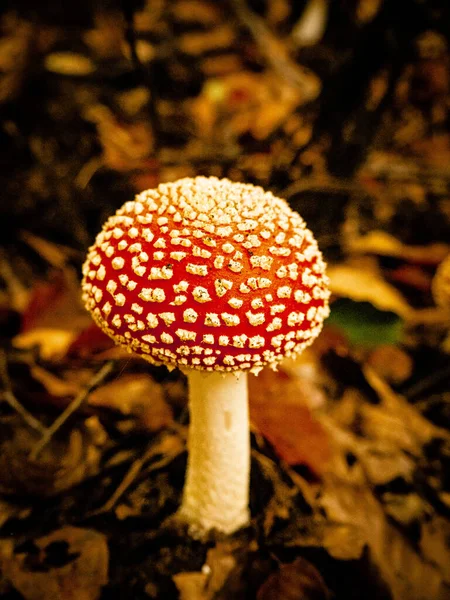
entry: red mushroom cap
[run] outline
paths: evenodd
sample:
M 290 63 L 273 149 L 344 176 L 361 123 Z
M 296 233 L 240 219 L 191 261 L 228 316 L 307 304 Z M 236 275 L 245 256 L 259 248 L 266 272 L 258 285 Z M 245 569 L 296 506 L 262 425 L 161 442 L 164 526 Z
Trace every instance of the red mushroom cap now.
M 328 314 L 328 281 L 322 256 L 312 235 L 299 215 L 288 206 L 287 202 L 258 187 L 213 177 L 197 177 L 178 180 L 143 192 L 109 218 L 90 250 L 83 268 L 83 298 L 96 323 L 118 343 L 139 354 L 152 363 L 215 371 L 259 370 L 266 365 L 275 365 L 285 357 L 299 353 L 317 337 Z

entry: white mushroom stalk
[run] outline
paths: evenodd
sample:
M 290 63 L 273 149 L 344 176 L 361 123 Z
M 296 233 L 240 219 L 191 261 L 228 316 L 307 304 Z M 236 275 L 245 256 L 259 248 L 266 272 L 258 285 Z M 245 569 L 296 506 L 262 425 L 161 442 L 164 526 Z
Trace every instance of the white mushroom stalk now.
M 227 534 L 233 532 L 249 522 L 249 487 L 250 455 L 247 374 L 202 373 L 201 371 L 190 370 L 186 372 L 188 378 L 190 422 L 188 445 L 188 465 L 182 503 L 179 513 L 181 520 L 189 524 L 191 535 L 199 537 L 214 529 Z

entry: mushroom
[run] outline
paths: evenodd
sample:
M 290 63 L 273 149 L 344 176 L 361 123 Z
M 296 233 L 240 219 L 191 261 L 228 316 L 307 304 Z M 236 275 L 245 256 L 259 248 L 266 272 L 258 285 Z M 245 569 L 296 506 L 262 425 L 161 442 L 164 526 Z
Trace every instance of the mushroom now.
M 190 419 L 187 472 L 179 518 L 188 524 L 191 535 L 199 538 L 213 528 L 228 535 L 248 523 L 250 442 L 248 408 L 247 373 L 257 374 L 266 364 L 274 368 L 287 356 L 293 357 L 309 345 L 319 333 L 328 314 L 328 282 L 322 257 L 315 240 L 302 219 L 285 201 L 258 187 L 213 177 L 196 177 L 163 184 L 139 194 L 108 219 L 89 252 L 83 268 L 83 299 L 97 324 L 117 343 L 154 364 L 180 368 L 188 378 Z

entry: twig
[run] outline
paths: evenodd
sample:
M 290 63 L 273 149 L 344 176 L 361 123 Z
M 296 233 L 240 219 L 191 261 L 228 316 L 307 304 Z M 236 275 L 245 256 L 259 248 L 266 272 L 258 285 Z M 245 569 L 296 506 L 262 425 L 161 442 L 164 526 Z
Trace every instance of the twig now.
M 2 392 L 2 397 L 23 419 L 31 428 L 45 435 L 46 429 L 39 420 L 38 420 L 24 407 L 22 405 L 15 396 L 13 392 L 7 368 L 7 361 L 5 352 L 0 349 L 0 379 L 4 389 Z
M 424 164 L 419 164 L 417 159 L 411 160 L 406 157 L 399 155 L 390 155 L 386 154 L 385 160 L 377 160 L 376 158 L 367 162 L 362 169 L 360 175 L 365 176 L 381 178 L 386 178 L 390 182 L 396 183 L 410 180 L 416 178 L 421 181 L 433 183 L 436 180 L 445 180 L 447 183 L 450 179 L 450 171 L 446 168 L 428 166 Z M 380 158 L 383 159 L 383 154 Z
M 153 144 L 155 154 L 157 153 L 160 141 L 160 121 L 156 105 L 156 97 L 155 82 L 152 67 L 145 67 L 141 62 L 137 50 L 137 38 L 134 23 L 134 16 L 135 2 L 128 0 L 122 0 L 122 8 L 126 23 L 125 38 L 130 48 L 131 57 L 134 67 L 141 75 L 150 94 L 148 105 L 148 109 L 154 137 Z
M 11 306 L 19 312 L 22 312 L 26 307 L 28 300 L 28 294 L 25 287 L 14 273 L 8 260 L 6 253 L 2 250 L 0 250 L 0 276 L 6 284 L 7 290 L 11 300 Z
M 76 177 L 74 182 L 75 186 L 83 190 L 87 188 L 92 178 L 97 172 L 100 169 L 104 166 L 104 161 L 103 157 L 95 156 L 85 163 L 78 173 Z
M 295 63 L 290 57 L 285 45 L 271 32 L 263 19 L 254 13 L 248 8 L 243 0 L 230 0 L 230 3 L 238 19 L 247 29 L 250 33 L 262 54 L 273 69 L 277 72 L 286 80 L 302 91 L 303 101 L 315 99 L 320 91 L 320 84 L 318 78 L 309 70 Z
M 93 390 L 104 381 L 111 371 L 114 365 L 114 361 L 108 361 L 96 374 L 89 383 L 86 388 L 82 390 L 52 424 L 49 428 L 46 429 L 38 443 L 34 447 L 30 454 L 30 458 L 34 460 L 49 442 L 53 436 L 74 412 L 82 405 Z
M 89 513 L 90 517 L 105 513 L 111 511 L 126 491 L 133 483 L 146 463 L 153 457 L 162 454 L 160 458 L 146 468 L 146 472 L 149 473 L 162 468 L 169 464 L 177 456 L 185 449 L 185 445 L 181 441 L 180 432 L 182 428 L 177 428 L 174 423 L 172 427 L 177 440 L 180 439 L 180 444 L 175 446 L 175 450 L 171 452 L 161 450 L 161 443 L 156 445 L 154 441 L 151 442 L 142 456 L 134 460 L 124 477 L 114 492 L 106 502 L 99 508 Z
M 300 194 L 304 192 L 319 192 L 337 193 L 341 192 L 348 193 L 361 193 L 364 191 L 360 182 L 351 179 L 337 178 L 329 176 L 326 179 L 322 177 L 320 180 L 316 178 L 305 178 L 290 185 L 285 189 L 283 191 L 284 196 L 288 199 L 297 194 Z
M 428 392 L 435 386 L 441 383 L 450 378 L 450 369 L 447 365 L 446 367 L 437 371 L 426 377 L 417 383 L 402 392 L 405 397 L 409 400 L 414 400 Z

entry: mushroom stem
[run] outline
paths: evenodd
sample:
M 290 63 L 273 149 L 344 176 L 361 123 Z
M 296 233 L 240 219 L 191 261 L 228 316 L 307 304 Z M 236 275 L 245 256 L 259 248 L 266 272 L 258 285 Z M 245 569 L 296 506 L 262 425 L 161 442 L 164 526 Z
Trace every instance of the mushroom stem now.
M 249 491 L 250 447 L 247 378 L 246 373 L 240 373 L 238 377 L 234 373 L 204 372 L 190 369 L 187 373 L 189 388 L 190 425 L 188 443 L 188 464 L 182 504 L 179 513 L 180 518 L 189 525 L 191 534 L 198 537 L 213 529 L 228 534 L 232 533 L 247 523 L 249 519 Z

